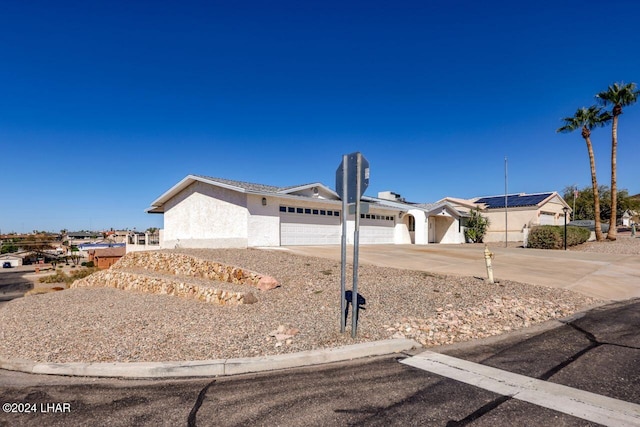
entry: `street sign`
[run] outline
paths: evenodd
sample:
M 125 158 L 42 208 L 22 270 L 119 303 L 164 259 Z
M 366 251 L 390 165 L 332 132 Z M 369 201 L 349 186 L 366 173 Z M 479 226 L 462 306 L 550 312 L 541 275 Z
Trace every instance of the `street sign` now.
M 360 208 L 360 214 L 368 214 L 369 212 L 369 208 L 370 204 L 368 203 L 362 202 Z M 348 212 L 351 216 L 352 215 L 356 213 L 356 206 L 355 204 L 351 204 L 349 205 L 348 206 Z
M 370 174 L 369 163 L 360 152 L 357 152 L 346 155 L 336 172 L 336 191 L 342 200 L 346 197 L 348 203 L 354 203 L 361 198 L 368 187 Z M 360 193 L 357 194 L 358 169 L 360 177 Z M 346 179 L 347 195 L 343 194 L 345 174 L 346 169 Z M 360 169 L 358 166 L 358 157 L 360 157 Z

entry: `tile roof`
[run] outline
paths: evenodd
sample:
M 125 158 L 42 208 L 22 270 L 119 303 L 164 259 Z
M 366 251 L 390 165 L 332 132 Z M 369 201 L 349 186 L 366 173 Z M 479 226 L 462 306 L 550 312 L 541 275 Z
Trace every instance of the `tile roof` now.
M 124 247 L 112 247 L 108 248 L 100 249 L 95 249 L 94 251 L 96 257 L 113 257 L 124 256 L 126 252 L 126 248 Z
M 507 195 L 507 207 L 516 207 L 535 206 L 552 195 L 554 193 L 541 193 L 537 194 L 513 194 Z M 505 195 L 499 196 L 485 197 L 475 200 L 475 203 L 481 204 L 485 204 L 488 209 L 503 208 L 505 207 Z
M 201 175 L 194 175 L 205 179 L 218 182 L 250 191 L 264 192 L 271 193 L 276 193 L 282 190 L 290 187 L 279 187 L 261 184 L 253 183 L 213 177 Z

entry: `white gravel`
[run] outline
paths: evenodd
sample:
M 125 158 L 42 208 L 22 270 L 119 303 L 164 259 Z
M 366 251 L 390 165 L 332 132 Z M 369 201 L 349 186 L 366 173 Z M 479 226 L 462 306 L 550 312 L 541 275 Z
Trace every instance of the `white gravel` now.
M 193 255 L 242 267 L 275 277 L 283 285 L 273 290 L 255 293 L 259 300 L 256 304 L 236 306 L 219 306 L 171 296 L 150 295 L 105 288 L 73 289 L 16 299 L 0 307 L 0 358 L 23 359 L 40 362 L 106 362 L 198 360 L 272 355 L 405 336 L 429 346 L 495 335 L 554 318 L 559 318 L 598 304 L 597 300 L 570 291 L 505 281 L 498 284 L 489 284 L 477 278 L 436 275 L 429 273 L 359 265 L 359 291 L 366 299 L 366 309 L 361 311 L 357 339 L 351 339 L 349 318 L 346 334 L 339 333 L 339 301 L 340 265 L 337 261 L 292 255 L 286 251 L 244 250 L 180 250 Z

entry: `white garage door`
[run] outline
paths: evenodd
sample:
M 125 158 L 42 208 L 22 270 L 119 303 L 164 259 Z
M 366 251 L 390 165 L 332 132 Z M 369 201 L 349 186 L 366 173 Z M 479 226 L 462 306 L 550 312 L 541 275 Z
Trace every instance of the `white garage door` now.
M 325 215 L 315 214 L 285 213 L 281 213 L 280 218 L 280 243 L 283 246 L 298 245 L 315 245 L 340 244 L 341 238 L 340 216 L 326 216 L 327 211 L 323 211 Z
M 395 224 L 392 217 L 371 214 L 373 215 L 365 215 L 365 218 L 361 218 L 359 242 L 363 244 L 390 244 L 394 243 L 394 234 Z
M 555 225 L 555 216 L 554 214 L 544 213 L 544 212 L 540 214 L 540 225 Z

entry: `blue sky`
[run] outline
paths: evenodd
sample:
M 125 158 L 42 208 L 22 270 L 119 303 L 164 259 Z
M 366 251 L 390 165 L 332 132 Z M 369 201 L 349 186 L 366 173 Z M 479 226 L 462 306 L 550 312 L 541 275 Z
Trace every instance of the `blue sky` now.
M 640 32 L 637 27 L 640 5 L 636 0 L 531 2 L 469 1 L 311 1 L 51 2 L 4 0 L 0 6 L 0 144 L 3 185 L 0 200 L 0 232 L 162 227 L 162 216 L 143 213 L 150 203 L 189 173 L 283 186 L 319 181 L 334 188 L 335 172 L 344 154 L 361 151 L 372 168 L 368 195 L 389 189 L 414 202 L 432 202 L 446 196 L 466 198 L 504 193 L 504 157 L 508 157 L 508 192 L 562 191 L 567 185 L 590 186 L 590 176 L 586 146 L 579 133 L 555 134 L 562 117 L 572 116 L 577 108 L 595 103 L 594 95 L 614 82 L 640 82 Z M 626 108 L 619 125 L 618 186 L 640 194 L 637 165 L 640 154 L 640 104 Z M 610 183 L 610 126 L 593 132 L 599 183 Z

